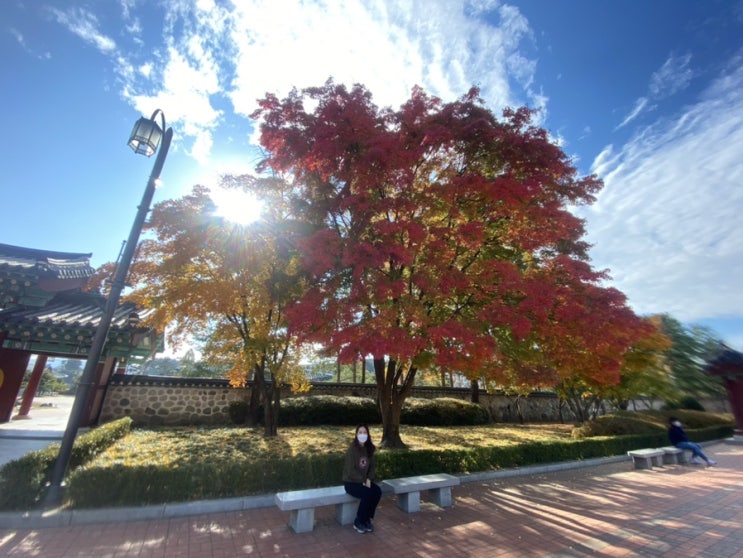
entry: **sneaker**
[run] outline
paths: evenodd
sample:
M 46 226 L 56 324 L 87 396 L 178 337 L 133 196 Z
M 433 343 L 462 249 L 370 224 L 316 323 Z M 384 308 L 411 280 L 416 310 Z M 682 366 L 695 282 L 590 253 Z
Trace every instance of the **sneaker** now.
M 703 463 L 699 458 L 695 456 L 690 461 L 690 463 L 695 464 L 701 464 Z
M 717 462 L 713 460 L 708 460 L 707 464 L 710 466 L 714 466 L 717 465 Z
M 372 520 L 368 520 L 364 526 L 365 531 L 368 532 L 374 532 L 374 527 L 371 521 Z
M 362 534 L 366 533 L 367 531 L 364 524 L 363 524 L 357 520 L 355 520 L 353 524 L 354 529 L 359 533 Z

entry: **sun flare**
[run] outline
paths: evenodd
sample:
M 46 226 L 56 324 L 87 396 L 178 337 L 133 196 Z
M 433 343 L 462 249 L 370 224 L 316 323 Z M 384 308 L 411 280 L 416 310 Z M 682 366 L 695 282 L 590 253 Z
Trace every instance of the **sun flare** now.
M 240 190 L 236 190 L 220 188 L 215 188 L 209 193 L 217 208 L 217 215 L 235 224 L 242 225 L 247 225 L 259 219 L 261 215 L 263 207 L 262 202 L 253 195 Z

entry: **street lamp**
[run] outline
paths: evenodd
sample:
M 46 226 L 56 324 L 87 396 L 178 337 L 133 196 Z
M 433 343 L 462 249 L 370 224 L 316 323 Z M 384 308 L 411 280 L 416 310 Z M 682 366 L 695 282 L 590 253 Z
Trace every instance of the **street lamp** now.
M 98 326 L 97 326 L 78 388 L 59 452 L 52 471 L 49 489 L 44 500 L 47 505 L 55 505 L 60 503 L 62 498 L 61 486 L 71 455 L 73 444 L 87 405 L 96 370 L 103 351 L 113 316 L 118 306 L 119 298 L 124 287 L 126 278 L 154 193 L 172 138 L 172 128 L 166 128 L 164 113 L 158 108 L 149 119 L 142 117 L 136 122 L 127 144 L 137 153 L 149 156 L 153 155 L 161 143 L 156 159 L 112 283 L 110 293 Z M 159 114 L 162 126 L 158 125 L 156 119 Z

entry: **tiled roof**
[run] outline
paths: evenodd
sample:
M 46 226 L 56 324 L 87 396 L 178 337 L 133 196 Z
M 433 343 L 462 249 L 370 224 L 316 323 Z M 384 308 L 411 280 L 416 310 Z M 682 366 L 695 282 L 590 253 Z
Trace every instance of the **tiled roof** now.
M 0 311 L 0 329 L 8 329 L 14 325 L 39 325 L 93 329 L 99 324 L 105 305 L 105 299 L 99 295 L 87 293 L 59 293 L 48 304 L 40 308 L 30 308 L 16 307 Z M 141 321 L 155 311 L 136 308 L 132 302 L 124 302 L 116 310 L 110 327 L 124 329 L 130 327 L 129 318 L 134 311 Z
M 725 346 L 721 353 L 714 359 L 709 362 L 706 367 L 706 371 L 711 374 L 718 375 L 725 375 L 732 374 L 743 375 L 743 353 L 733 350 Z
M 41 277 L 49 277 L 57 279 L 68 279 L 87 278 L 91 277 L 94 271 L 90 264 L 91 253 L 73 253 L 42 250 L 14 246 L 0 243 L 0 269 L 4 268 L 10 270 L 33 273 Z

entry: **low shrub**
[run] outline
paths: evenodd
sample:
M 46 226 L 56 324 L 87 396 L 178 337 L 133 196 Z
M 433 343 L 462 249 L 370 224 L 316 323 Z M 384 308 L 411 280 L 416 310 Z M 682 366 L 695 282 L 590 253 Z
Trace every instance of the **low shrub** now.
M 246 423 L 248 415 L 249 407 L 248 402 L 244 401 L 234 401 L 229 404 L 228 409 L 228 413 L 233 424 L 240 425 Z
M 667 430 L 670 416 L 676 416 L 683 424 L 688 434 L 690 430 L 733 426 L 734 422 L 732 416 L 728 414 L 716 414 L 690 410 L 679 409 L 674 411 L 669 410 L 624 411 L 602 416 L 574 428 L 572 434 L 573 438 L 579 439 L 602 436 L 643 435 L 665 434 Z
M 695 398 L 691 396 L 684 396 L 680 401 L 680 405 L 681 409 L 694 410 L 704 412 L 705 410 L 704 406 Z
M 489 419 L 487 411 L 480 405 L 454 398 L 437 398 L 433 399 L 415 398 L 408 398 L 403 406 L 401 414 L 401 423 L 409 425 L 430 426 L 457 426 L 486 424 Z
M 0 469 L 0 509 L 13 510 L 28 509 L 38 504 L 43 498 L 49 478 L 60 449 L 60 444 L 53 444 L 44 449 L 30 452 L 18 459 L 9 462 Z M 126 435 L 131 431 L 132 421 L 128 416 L 101 426 L 78 436 L 73 445 L 68 466 L 68 471 L 76 468 L 89 461 L 98 454 Z
M 303 396 L 293 397 L 282 400 L 279 415 L 279 426 L 345 425 L 354 425 L 362 423 L 375 424 L 382 421 L 374 399 L 363 397 L 318 395 L 316 396 Z
M 573 429 L 572 437 L 576 439 L 581 439 L 599 436 L 647 435 L 662 434 L 666 432 L 666 426 L 658 423 L 657 419 L 640 413 L 635 413 L 626 411 L 622 411 L 615 414 L 600 416 Z
M 317 396 L 303 396 L 288 398 L 282 401 L 279 419 L 279 426 L 353 425 L 362 423 L 371 424 L 381 423 L 381 417 L 375 401 L 368 397 L 334 396 L 319 395 Z M 401 424 L 429 426 L 456 426 L 486 424 L 489 419 L 487 411 L 479 405 L 453 398 L 438 398 L 434 399 L 408 398 L 404 403 L 401 413 Z
M 664 410 L 675 410 L 682 409 L 699 411 L 704 412 L 705 408 L 697 399 L 692 396 L 685 396 L 678 400 L 666 401 L 664 406 Z

